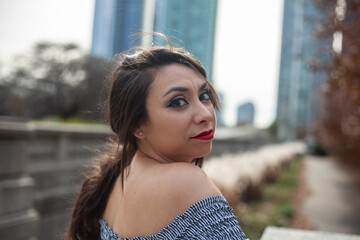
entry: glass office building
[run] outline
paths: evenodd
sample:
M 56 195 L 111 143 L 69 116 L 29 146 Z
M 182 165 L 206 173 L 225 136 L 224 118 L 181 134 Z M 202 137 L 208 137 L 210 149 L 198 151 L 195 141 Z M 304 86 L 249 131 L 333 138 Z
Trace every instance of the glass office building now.
M 116 54 L 120 52 L 125 51 L 135 46 L 141 45 L 141 40 L 137 34 L 141 33 L 143 29 L 144 0 L 96 0 L 95 7 L 95 11 L 93 27 L 93 34 L 91 51 L 91 55 L 107 59 L 111 58 Z
M 182 47 L 191 52 L 195 57 L 199 59 L 207 71 L 209 80 L 213 81 L 212 77 L 213 65 L 217 8 L 217 0 L 110 0 L 96 0 L 95 9 L 91 55 L 107 59 L 112 58 L 115 54 L 129 49 L 134 46 L 138 46 L 144 44 L 141 38 L 138 34 L 144 32 L 159 32 L 164 34 L 169 37 L 175 47 Z M 155 36 L 152 42 L 156 45 L 167 45 L 166 40 Z
M 209 80 L 213 81 L 212 77 L 215 39 L 217 8 L 217 0 L 157 0 L 155 8 L 154 27 L 154 31 L 163 33 L 169 37 L 173 44 L 178 47 L 182 47 L 189 51 L 197 58 L 198 58 L 207 71 Z M 168 43 L 159 37 L 155 37 L 154 40 L 155 44 L 165 45 Z
M 310 69 L 310 64 L 330 59 L 330 55 L 320 52 L 320 49 L 327 46 L 331 46 L 331 42 L 327 42 L 318 40 L 315 35 L 315 29 L 319 20 L 323 17 L 321 11 L 314 6 L 311 0 L 284 0 L 284 7 L 281 56 L 279 79 L 277 109 L 278 137 L 283 140 L 292 140 L 305 135 L 310 132 L 316 118 L 318 110 L 318 93 L 321 83 L 326 80 L 326 74 L 322 72 L 315 72 Z

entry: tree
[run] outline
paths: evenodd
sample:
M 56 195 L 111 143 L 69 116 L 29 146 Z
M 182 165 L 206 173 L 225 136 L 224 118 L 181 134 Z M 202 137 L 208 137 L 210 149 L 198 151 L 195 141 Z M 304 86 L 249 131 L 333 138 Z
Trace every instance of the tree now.
M 77 115 L 80 117 L 93 120 L 99 120 L 104 119 L 106 110 L 106 106 L 105 102 L 107 95 L 107 83 L 105 77 L 108 71 L 108 67 L 106 63 L 101 59 L 92 57 L 86 57 L 84 60 L 84 64 L 83 66 L 86 72 L 86 75 L 84 80 L 78 89 L 77 101 L 79 109 Z
M 327 17 L 318 33 L 318 38 L 334 38 L 334 49 L 332 61 L 330 64 L 317 65 L 322 69 L 329 72 L 329 78 L 322 87 L 320 111 L 317 127 L 317 131 L 319 139 L 324 146 L 331 152 L 343 160 L 354 165 L 360 165 L 360 64 L 360 0 L 316 0 L 315 3 L 319 8 L 324 10 Z
M 39 118 L 51 116 L 56 116 L 62 118 L 67 118 L 77 116 L 85 117 L 94 116 L 94 114 L 84 114 L 91 105 L 96 105 L 99 98 L 101 87 L 105 74 L 106 65 L 102 60 L 93 58 L 84 53 L 77 45 L 70 43 L 61 44 L 57 43 L 42 42 L 35 45 L 29 53 L 16 57 L 12 70 L 5 80 L 0 83 L 0 91 L 5 93 L 6 97 L 0 99 L 5 109 L 0 108 L 0 114 L 4 114 L 18 116 L 26 116 L 32 118 Z

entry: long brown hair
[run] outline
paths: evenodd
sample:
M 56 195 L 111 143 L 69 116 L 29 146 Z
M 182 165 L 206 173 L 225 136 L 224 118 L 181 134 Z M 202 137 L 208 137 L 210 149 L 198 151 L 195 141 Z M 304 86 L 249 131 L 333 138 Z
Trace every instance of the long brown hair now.
M 129 53 L 120 55 L 116 57 L 114 69 L 111 73 L 109 78 L 112 84 L 108 100 L 108 119 L 111 127 L 116 136 L 116 144 L 111 151 L 102 158 L 100 162 L 89 177 L 83 183 L 82 188 L 73 208 L 71 223 L 66 236 L 67 239 L 79 239 L 83 240 L 87 239 L 100 239 L 100 229 L 99 222 L 105 209 L 110 194 L 116 180 L 120 175 L 123 186 L 125 170 L 130 164 L 137 150 L 137 145 L 134 131 L 148 120 L 148 116 L 145 104 L 149 89 L 159 68 L 174 63 L 182 64 L 201 74 L 210 86 L 211 100 L 216 110 L 219 108 L 219 101 L 215 91 L 207 79 L 205 70 L 197 59 L 184 50 L 170 46 L 171 47 L 154 47 L 146 49 L 136 49 Z M 204 158 L 196 158 L 193 163 L 201 167 Z

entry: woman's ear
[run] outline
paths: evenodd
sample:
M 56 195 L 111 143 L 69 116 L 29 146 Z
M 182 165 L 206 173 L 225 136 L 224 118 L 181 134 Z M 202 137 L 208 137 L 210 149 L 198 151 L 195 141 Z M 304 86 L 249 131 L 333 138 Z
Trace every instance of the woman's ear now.
M 142 129 L 140 128 L 138 129 L 134 132 L 134 136 L 138 138 L 139 139 L 144 139 L 145 137 L 145 135 Z

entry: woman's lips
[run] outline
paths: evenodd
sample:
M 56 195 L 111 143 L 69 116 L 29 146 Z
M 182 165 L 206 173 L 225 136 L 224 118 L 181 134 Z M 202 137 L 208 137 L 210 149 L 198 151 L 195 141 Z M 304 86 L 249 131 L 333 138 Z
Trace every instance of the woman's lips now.
M 205 140 L 209 140 L 213 139 L 214 135 L 213 134 L 213 130 L 207 130 L 209 131 L 205 131 L 201 133 L 194 137 L 192 137 L 192 139 Z

